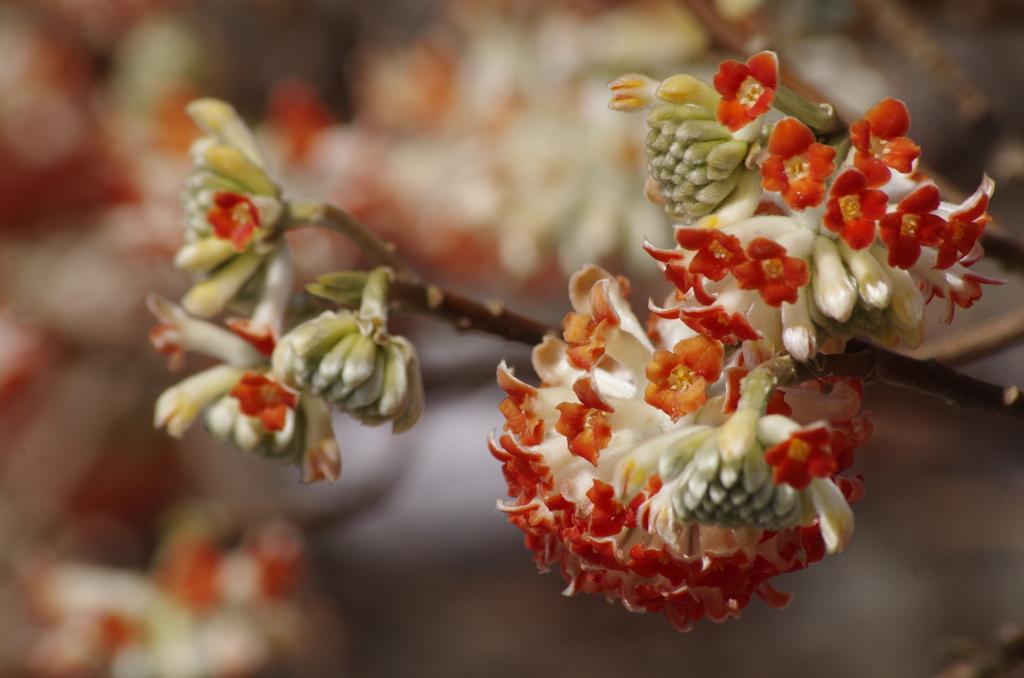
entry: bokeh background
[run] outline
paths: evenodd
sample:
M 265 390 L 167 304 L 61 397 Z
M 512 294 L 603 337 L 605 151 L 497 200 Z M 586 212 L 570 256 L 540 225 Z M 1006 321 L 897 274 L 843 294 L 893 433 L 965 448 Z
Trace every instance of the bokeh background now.
M 631 672 L 724 676 L 931 676 L 950 663 L 942 648 L 954 637 L 991 638 L 998 626 L 1024 618 L 1024 425 L 987 415 L 953 411 L 937 399 L 877 385 L 868 392 L 877 432 L 854 466 L 868 483 L 850 550 L 778 582 L 797 597 L 784 612 L 753 602 L 739 620 L 678 634 L 658 615 L 636 615 L 596 597 L 563 598 L 558 574 L 538 575 L 519 534 L 493 507 L 505 486 L 483 440 L 501 421 L 493 370 L 502 357 L 529 376 L 529 348 L 455 332 L 430 318 L 397 318 L 400 331 L 415 339 L 423 360 L 429 404 L 421 423 L 403 436 L 336 420 L 346 468 L 336 486 L 301 486 L 296 469 L 279 469 L 218 445 L 197 426 L 179 442 L 151 429 L 153 401 L 180 378 L 148 344 L 147 292 L 179 297 L 189 282 L 170 262 L 182 238 L 180 194 L 195 131 L 182 109 L 195 96 L 224 97 L 253 125 L 291 194 L 337 201 L 393 242 L 426 278 L 478 298 L 494 298 L 555 325 L 567 311 L 566 275 L 589 260 L 633 277 L 637 305 L 665 288 L 638 243 L 672 241 L 667 220 L 642 197 L 644 121 L 607 110 L 605 82 L 624 71 L 709 76 L 730 54 L 675 0 L 1 0 L 0 25 L 0 676 L 171 676 L 600 676 Z M 887 95 L 906 101 L 928 166 L 966 193 L 986 170 L 997 182 L 991 212 L 1011 231 L 1024 227 L 1024 5 L 1017 0 L 721 0 L 714 7 L 779 51 L 785 63 L 854 117 Z M 110 659 L 126 637 L 116 624 L 83 613 L 175 579 L 175 553 L 219 551 L 238 571 L 281 558 L 283 542 L 305 553 L 276 598 L 216 612 L 217 625 L 159 618 L 179 639 L 151 656 Z M 290 235 L 301 280 L 363 263 L 338 236 L 306 231 Z M 958 329 L 1018 307 L 1024 286 L 1008 272 L 1009 281 L 953 322 Z M 1014 348 L 963 369 L 996 383 L 1024 383 L 1023 354 Z M 265 529 L 281 537 L 268 552 L 258 546 Z

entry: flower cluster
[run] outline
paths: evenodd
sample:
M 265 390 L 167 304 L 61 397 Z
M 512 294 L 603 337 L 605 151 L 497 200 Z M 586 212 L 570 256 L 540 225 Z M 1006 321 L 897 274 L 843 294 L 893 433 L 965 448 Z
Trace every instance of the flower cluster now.
M 649 95 L 636 94 L 634 109 L 664 101 L 650 110 L 648 144 L 650 171 L 669 214 L 682 218 L 676 229 L 677 250 L 662 250 L 646 246 L 677 290 L 664 307 L 653 308 L 661 317 L 678 319 L 716 338 L 734 342 L 751 340 L 756 331 L 760 340 L 744 347 L 752 363 L 783 350 L 804 361 L 825 347 L 835 351 L 854 334 L 865 334 L 884 346 L 918 345 L 923 337 L 923 306 L 934 297 L 947 299 L 949 323 L 955 306 L 970 307 L 981 295 L 981 285 L 1000 282 L 968 270 L 982 256 L 978 241 L 989 218 L 985 212 L 994 187 L 987 176 L 975 194 L 960 204 L 944 203 L 934 182 L 914 169 L 921 150 L 905 137 L 911 121 L 904 103 L 885 98 L 850 127 L 849 136 L 821 137 L 801 121 L 787 117 L 768 125 L 763 119 L 779 88 L 776 58 L 768 52 L 753 56 L 747 63 L 725 62 L 714 79 L 714 86 L 682 74 L 645 85 Z M 750 147 L 735 184 L 722 184 L 731 191 L 692 210 L 679 201 L 691 188 L 697 150 L 713 144 L 715 149 L 742 142 Z M 713 129 L 715 140 L 693 145 L 690 131 L 699 110 L 702 129 Z M 624 108 L 617 104 L 619 80 L 612 82 L 614 108 Z
M 207 429 L 220 441 L 274 462 L 299 464 L 304 482 L 338 479 L 342 459 L 331 425 L 331 405 L 371 425 L 393 421 L 396 433 L 413 425 L 422 410 L 422 390 L 415 350 L 405 338 L 390 336 L 386 330 L 389 269 L 355 275 L 360 283 L 345 296 L 359 311 L 328 312 L 312 319 L 309 310 L 289 332 L 284 332 L 293 286 L 292 262 L 285 238 L 290 206 L 273 180 L 249 130 L 228 104 L 205 98 L 191 103 L 187 110 L 206 134 L 192 146 L 193 168 L 184 198 L 187 216 L 186 242 L 175 257 L 178 267 L 206 277 L 189 290 L 179 306 L 153 295 L 148 304 L 161 323 L 150 333 L 153 346 L 179 364 L 185 351 L 199 351 L 224 362 L 190 377 L 162 393 L 156 404 L 155 424 L 179 438 L 201 413 Z M 248 311 L 248 317 L 227 319 L 226 328 L 208 320 L 228 308 Z
M 497 379 L 509 397 L 500 405 L 507 425 L 489 439 L 490 452 L 501 461 L 512 499 L 498 505 L 521 528 L 541 570 L 559 564 L 570 591 L 602 592 L 636 611 L 661 611 L 681 631 L 703 616 L 718 621 L 737 616 L 754 594 L 776 607 L 789 601 L 768 580 L 844 549 L 852 533 L 853 519 L 848 504 L 861 496 L 860 480 L 837 475 L 852 463 L 852 451 L 870 435 L 870 421 L 858 415 L 861 394 L 857 382 L 812 383 L 780 390 L 758 366 L 748 372 L 742 351 L 726 352 L 723 342 L 675 321 L 656 319 L 653 342 L 626 303 L 627 283 L 594 266 L 575 274 L 569 286 L 574 310 L 566 319 L 565 342 L 550 337 L 535 349 L 532 359 L 543 384 L 536 388 L 519 380 L 502 364 Z
M 870 420 L 859 414 L 861 393 L 859 380 L 815 381 L 784 388 L 778 382 L 779 355 L 806 361 L 821 352 L 842 351 L 846 340 L 861 333 L 886 346 L 921 343 L 925 303 L 938 296 L 953 306 L 970 307 L 981 295 L 981 284 L 1000 282 L 971 272 L 994 184 L 986 177 L 976 193 L 961 204 L 945 203 L 931 179 L 915 170 L 920 149 L 907 138 L 910 118 L 902 102 L 886 98 L 843 133 L 826 112 L 781 87 L 776 55 L 764 51 L 745 62 L 724 62 L 710 84 L 684 74 L 658 82 L 634 73 L 611 81 L 613 110 L 648 110 L 648 197 L 676 219 L 674 249 L 643 245 L 675 289 L 661 306 L 653 304 L 646 333 L 626 302 L 628 283 L 592 266 L 573 276 L 563 342 L 549 337 L 532 355 L 542 386 L 531 387 L 500 366 L 497 380 L 509 397 L 500 405 L 507 424 L 488 441 L 492 454 L 502 462 L 511 500 L 498 505 L 523 532 L 541 570 L 559 564 L 570 591 L 602 592 L 634 611 L 661 611 L 681 631 L 703 616 L 719 621 L 736 616 L 754 594 L 777 608 L 789 601 L 769 581 L 847 547 L 854 520 L 849 506 L 864 493 L 860 477 L 839 475 L 851 465 L 853 451 L 871 436 Z M 765 121 L 772 105 L 807 117 Z
M 188 678 L 255 675 L 278 650 L 297 644 L 299 633 L 293 597 L 303 566 L 303 545 L 291 526 L 271 523 L 252 532 L 238 548 L 224 550 L 205 526 L 194 525 L 174 532 L 167 539 L 152 570 L 144 574 L 100 566 L 47 561 L 25 573 L 29 602 L 43 626 L 29 642 L 26 660 L 33 672 L 49 676 L 111 675 L 115 676 L 176 675 Z

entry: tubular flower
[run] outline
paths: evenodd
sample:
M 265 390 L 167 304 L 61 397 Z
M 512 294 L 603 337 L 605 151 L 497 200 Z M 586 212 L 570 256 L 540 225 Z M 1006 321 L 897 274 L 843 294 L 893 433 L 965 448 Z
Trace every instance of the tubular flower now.
M 927 184 L 915 190 L 898 204 L 895 211 L 883 216 L 880 222 L 880 237 L 888 247 L 888 264 L 901 269 L 908 269 L 920 259 L 922 246 L 933 246 L 939 244 L 947 227 L 947 222 L 941 217 L 933 213 L 940 206 L 940 197 L 938 189 L 933 184 Z
M 191 151 L 193 165 L 183 198 L 186 212 L 186 241 L 175 257 L 175 263 L 180 269 L 207 276 L 189 291 L 182 303 L 189 312 L 200 317 L 211 317 L 218 314 L 261 269 L 265 257 L 282 244 L 280 228 L 284 208 L 280 198 L 280 190 L 268 171 L 266 163 L 246 125 L 229 104 L 213 99 L 201 99 L 192 102 L 186 109 L 206 135 L 194 142 Z
M 675 420 L 699 410 L 707 401 L 706 389 L 708 385 L 717 381 L 721 374 L 724 351 L 721 342 L 700 335 L 681 341 L 674 346 L 672 351 L 656 350 L 646 369 L 647 384 L 644 399 L 649 404 L 659 408 Z
M 840 174 L 834 182 L 829 192 L 830 197 L 821 223 L 831 231 L 837 233 L 851 249 L 860 250 L 868 247 L 875 242 L 877 221 L 885 215 L 889 197 L 882 191 L 869 189 L 866 176 L 857 169 L 849 169 Z
M 745 341 L 756 341 L 761 337 L 745 317 L 735 312 L 730 315 L 721 306 L 693 309 L 675 308 L 663 309 L 652 306 L 651 310 L 656 316 L 667 319 L 680 319 L 691 329 L 700 334 L 725 343 L 735 344 Z
M 761 164 L 762 186 L 766 190 L 780 192 L 786 204 L 791 208 L 799 211 L 820 205 L 825 196 L 825 180 L 834 172 L 836 149 L 816 142 L 813 132 L 804 124 L 792 118 L 784 118 L 775 125 L 769 138 L 768 150 L 771 155 Z
M 536 426 L 525 429 L 526 441 L 511 424 L 489 438 L 490 451 L 502 464 L 511 499 L 497 504 L 521 530 L 542 571 L 557 563 L 569 584 L 566 592 L 603 593 L 634 611 L 661 611 L 677 629 L 684 630 L 704 616 L 719 622 L 737 616 L 755 594 L 777 608 L 790 600 L 768 583 L 774 576 L 801 569 L 848 544 L 852 529 L 852 515 L 839 485 L 848 481 L 833 474 L 816 478 L 803 489 L 774 482 L 763 449 L 777 445 L 811 421 L 826 421 L 830 431 L 839 431 L 860 406 L 855 392 L 841 389 L 795 397 L 791 417 L 766 413 L 773 389 L 756 369 L 745 381 L 731 415 L 723 412 L 725 381 L 721 343 L 696 334 L 677 321 L 658 320 L 655 334 L 672 339 L 673 352 L 651 344 L 627 305 L 619 281 L 600 269 L 589 267 L 573 276 L 569 290 L 576 314 L 591 315 L 591 298 L 603 298 L 616 312 L 619 322 L 607 336 L 605 361 L 585 372 L 572 365 L 566 344 L 550 337 L 534 349 L 534 364 L 543 386 L 529 387 L 500 366 L 499 381 L 508 394 L 524 394 L 521 405 L 546 426 L 541 440 L 535 438 Z M 655 391 L 700 393 L 696 407 L 686 404 L 673 414 L 659 399 L 672 400 L 671 394 L 660 393 L 654 405 L 647 396 L 653 385 Z M 674 376 L 681 389 L 672 391 Z
M 645 240 L 643 246 L 646 252 L 652 256 L 659 264 L 667 280 L 673 283 L 680 294 L 685 295 L 692 292 L 697 300 L 704 305 L 714 303 L 714 298 L 708 295 L 704 289 L 701 276 L 691 273 L 686 263 L 686 256 L 678 250 L 663 250 L 655 247 Z
M 688 266 L 691 272 L 705 277 L 713 281 L 720 281 L 738 265 L 748 260 L 742 245 L 736 237 L 715 229 L 699 229 L 679 228 L 675 234 L 676 240 L 683 249 L 697 252 Z
M 779 68 L 777 56 L 772 52 L 766 51 L 753 55 L 743 64 L 731 60 L 722 62 L 713 80 L 714 87 L 722 97 L 716 108 L 716 117 L 719 123 L 726 126 L 734 132 L 767 113 L 774 99 L 779 81 L 778 72 Z
M 734 273 L 741 289 L 757 290 L 766 304 L 777 307 L 783 302 L 796 303 L 798 289 L 808 283 L 810 279 L 807 264 L 804 260 L 788 256 L 784 247 L 768 239 L 759 237 L 754 239 L 746 249 L 751 260 L 736 266 Z
M 777 486 L 786 483 L 798 490 L 806 488 L 814 477 L 828 477 L 836 472 L 836 463 L 831 453 L 832 438 L 828 429 L 824 426 L 816 426 L 795 432 L 782 442 L 765 450 L 765 460 L 773 469 L 773 481 Z
M 911 173 L 914 163 L 921 153 L 920 147 L 904 136 L 910 128 L 910 116 L 906 106 L 902 101 L 886 98 L 871 108 L 862 120 L 853 123 L 850 128 L 850 139 L 855 150 L 854 164 L 867 178 L 869 188 L 877 188 L 886 184 L 891 176 L 890 168 L 904 174 Z
M 155 418 L 157 427 L 165 427 L 171 436 L 180 437 L 201 413 L 207 429 L 221 442 L 272 461 L 298 464 L 305 482 L 326 479 L 332 482 L 340 475 L 341 460 L 326 403 L 310 394 L 300 396 L 283 387 L 267 370 L 268 357 L 237 335 L 210 322 L 190 316 L 185 310 L 157 296 L 147 299 L 151 310 L 162 322 L 150 333 L 158 350 L 182 353 L 187 350 L 201 352 L 226 362 L 188 378 L 164 392 L 157 400 Z
M 938 269 L 947 269 L 959 260 L 966 258 L 974 249 L 984 230 L 985 226 L 992 218 L 985 212 L 994 189 L 994 182 L 986 175 L 979 189 L 954 211 L 949 215 L 948 226 L 938 247 L 938 257 L 934 267 Z
M 815 142 L 813 133 L 798 121 L 786 118 L 773 127 L 753 123 L 766 108 L 777 63 L 767 52 L 743 64 L 727 62 L 716 77 L 716 89 L 692 76 L 675 75 L 660 83 L 653 96 L 662 103 L 650 110 L 647 143 L 650 181 L 669 214 L 678 217 L 676 250 L 663 250 L 646 243 L 644 247 L 677 290 L 660 305 L 650 304 L 652 312 L 661 319 L 680 320 L 690 329 L 719 341 L 738 343 L 751 365 L 785 350 L 799 360 L 810 359 L 826 344 L 834 348 L 855 334 L 865 334 L 884 346 L 917 346 L 923 338 L 924 305 L 933 297 L 945 298 L 950 307 L 971 305 L 980 295 L 982 285 L 998 281 L 965 271 L 982 253 L 976 242 L 988 218 L 984 211 L 993 188 L 990 180 L 961 206 L 938 202 L 935 186 L 924 176 L 909 177 L 919 150 L 903 136 L 910 127 L 904 104 L 887 98 L 851 128 L 852 155 L 826 195 L 824 182 L 835 163 L 833 150 Z M 574 362 L 579 369 L 592 369 L 602 353 L 603 326 L 589 318 L 573 320 L 574 353 L 590 356 Z M 713 200 L 705 190 L 712 175 L 710 158 L 738 153 L 745 147 L 743 163 L 735 165 L 735 188 L 715 184 Z M 726 100 L 722 110 L 740 110 L 738 102 L 747 102 L 733 132 L 710 114 Z M 768 157 L 758 174 L 754 161 L 766 145 Z

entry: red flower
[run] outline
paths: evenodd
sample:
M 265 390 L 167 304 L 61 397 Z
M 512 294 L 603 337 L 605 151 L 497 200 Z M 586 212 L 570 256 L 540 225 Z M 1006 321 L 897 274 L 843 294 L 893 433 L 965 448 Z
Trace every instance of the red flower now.
M 750 57 L 745 64 L 730 60 L 721 63 L 718 71 L 713 79 L 714 88 L 723 96 L 717 105 L 716 116 L 719 123 L 726 126 L 732 131 L 738 130 L 769 110 L 778 86 L 778 61 L 774 52 L 766 51 Z
M 987 175 L 980 189 L 966 201 L 960 210 L 950 215 L 947 229 L 943 236 L 943 241 L 939 244 L 937 261 L 934 268 L 939 269 L 947 269 L 970 253 L 982 235 L 985 225 L 993 219 L 986 212 L 994 185 Z
M 218 238 L 231 241 L 233 248 L 240 253 L 247 248 L 255 232 L 260 226 L 260 213 L 255 204 L 245 196 L 230 191 L 218 191 L 214 197 L 214 206 L 207 212 L 207 218 L 214 230 L 214 235 Z
M 784 118 L 776 124 L 769 139 L 768 148 L 771 156 L 761 165 L 762 187 L 769 191 L 780 192 L 786 204 L 793 209 L 799 210 L 820 205 L 825 196 L 825 181 L 833 172 L 836 149 L 816 142 L 813 132 L 804 124 L 794 118 Z
M 868 188 L 867 178 L 862 172 L 850 168 L 838 176 L 831 187 L 823 223 L 831 232 L 838 232 L 845 243 L 855 250 L 866 248 L 875 242 L 877 221 L 885 215 L 888 197 L 884 192 Z
M 880 222 L 880 237 L 888 246 L 888 264 L 906 270 L 915 264 L 920 256 L 921 246 L 933 246 L 939 243 L 947 228 L 946 221 L 932 212 L 939 207 L 940 197 L 938 189 L 931 183 L 917 189 L 899 203 L 895 212 L 883 216 Z
M 583 458 L 597 467 L 599 451 L 607 447 L 612 437 L 611 427 L 605 419 L 604 414 L 614 412 L 614 408 L 603 399 L 597 391 L 594 376 L 590 375 L 579 379 L 574 384 L 573 389 L 581 404 L 565 402 L 555 406 L 561 414 L 556 426 L 556 431 L 568 438 L 568 448 L 570 453 Z
M 545 427 L 545 421 L 538 416 L 531 408 L 538 393 L 536 389 L 514 377 L 502 363 L 499 367 L 497 373 L 497 379 L 500 387 L 509 396 L 499 404 L 499 409 L 506 419 L 505 430 L 514 433 L 523 445 L 537 445 L 544 439 Z
M 765 303 L 778 308 L 784 302 L 795 303 L 798 297 L 798 289 L 809 282 L 810 278 L 807 263 L 801 259 L 785 256 L 786 249 L 775 242 L 759 236 L 748 245 L 747 252 L 751 260 L 736 266 L 733 273 L 741 289 L 750 290 L 758 290 Z
M 250 321 L 245 319 L 233 319 L 226 322 L 230 330 L 245 340 L 255 348 L 262 354 L 268 357 L 272 355 L 277 341 L 272 330 L 268 327 L 256 325 L 252 325 Z
M 836 471 L 836 462 L 831 453 L 831 437 L 828 429 L 824 425 L 813 428 L 797 431 L 785 441 L 767 449 L 764 458 L 767 464 L 773 467 L 773 482 L 777 485 L 786 483 L 798 490 L 802 490 L 810 484 L 812 477 L 827 477 Z
M 744 341 L 756 341 L 761 337 L 744 316 L 737 312 L 730 315 L 719 305 L 706 308 L 692 310 L 680 309 L 680 318 L 688 327 L 701 334 L 722 342 L 734 344 Z
M 696 411 L 707 402 L 706 387 L 717 381 L 721 374 L 724 352 L 721 342 L 699 335 L 678 342 L 672 351 L 659 350 L 654 353 L 653 359 L 646 368 L 646 376 L 650 383 L 646 387 L 644 401 L 668 414 L 674 419 Z
M 706 304 L 714 303 L 714 299 L 705 290 L 700 277 L 690 272 L 685 262 L 685 255 L 677 250 L 665 250 L 654 247 L 646 238 L 642 246 L 662 267 L 666 280 L 674 284 L 679 292 L 686 294 L 692 291 L 699 303 Z
M 680 246 L 684 249 L 697 252 L 689 264 L 689 271 L 694 274 L 702 275 L 713 281 L 720 281 L 737 265 L 747 260 L 738 238 L 716 229 L 697 229 L 681 228 L 676 230 L 675 237 Z
M 285 426 L 287 410 L 297 408 L 298 397 L 273 379 L 261 374 L 247 372 L 230 391 L 230 396 L 239 400 L 241 413 L 251 417 L 258 417 L 266 431 L 281 431 Z
M 920 147 L 904 136 L 910 128 L 910 116 L 904 102 L 887 97 L 871 108 L 863 118 L 850 126 L 850 139 L 855 150 L 854 165 L 866 175 L 869 187 L 876 188 L 888 182 L 891 176 L 890 167 L 904 174 L 912 171 L 913 163 L 921 154 Z

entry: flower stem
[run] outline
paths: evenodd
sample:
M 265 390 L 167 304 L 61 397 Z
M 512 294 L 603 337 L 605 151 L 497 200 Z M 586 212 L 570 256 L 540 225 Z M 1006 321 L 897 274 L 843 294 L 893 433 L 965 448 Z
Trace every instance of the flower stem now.
M 330 229 L 346 237 L 376 266 L 386 266 L 394 272 L 397 280 L 413 283 L 421 283 L 420 279 L 396 252 L 393 244 L 382 240 L 352 214 L 332 204 L 313 200 L 298 200 L 289 202 L 285 217 L 285 228 L 307 225 L 320 226 Z
M 832 137 L 840 135 L 844 136 L 848 126 L 838 115 L 830 104 L 816 104 L 786 87 L 781 84 L 776 91 L 772 106 L 784 114 L 794 118 L 808 126 L 819 136 L 827 136 Z

